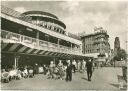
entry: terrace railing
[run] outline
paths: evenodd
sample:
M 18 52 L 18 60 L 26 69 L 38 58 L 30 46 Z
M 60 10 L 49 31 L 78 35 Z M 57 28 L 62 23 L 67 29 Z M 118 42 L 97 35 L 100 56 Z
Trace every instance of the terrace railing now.
M 28 47 L 37 49 L 41 50 L 50 51 L 56 52 L 65 53 L 71 54 L 78 55 L 82 54 L 81 50 L 78 48 L 74 48 L 68 47 L 61 45 L 60 45 L 53 43 L 47 41 L 41 40 L 34 38 L 19 34 L 3 30 L 1 30 L 1 37 L 3 42 L 12 43 L 20 43 Z

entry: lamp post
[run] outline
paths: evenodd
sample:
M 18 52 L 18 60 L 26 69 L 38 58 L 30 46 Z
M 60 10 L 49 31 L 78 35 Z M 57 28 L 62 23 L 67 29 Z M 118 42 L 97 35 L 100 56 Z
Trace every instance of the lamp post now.
M 20 56 L 16 54 L 14 56 L 15 63 L 14 61 L 14 68 L 16 69 L 18 67 L 18 63 Z

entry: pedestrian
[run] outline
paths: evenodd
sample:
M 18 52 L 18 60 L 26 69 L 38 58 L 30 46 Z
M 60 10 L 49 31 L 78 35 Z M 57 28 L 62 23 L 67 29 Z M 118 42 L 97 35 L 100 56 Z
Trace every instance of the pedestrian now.
M 78 59 L 78 61 L 77 65 L 78 63 L 77 67 L 79 73 L 80 71 L 81 63 Z
M 34 75 L 38 74 L 39 70 L 38 72 L 39 67 L 38 69 L 38 64 L 36 62 L 34 65 L 34 71 L 33 75 Z
M 76 71 L 76 61 L 74 59 L 72 63 L 74 74 Z
M 49 66 L 50 78 L 53 79 L 54 77 L 54 73 L 53 75 L 54 71 L 55 65 L 53 61 L 51 61 Z
M 89 62 L 88 60 L 86 64 L 87 70 L 88 81 L 91 81 L 92 73 L 93 66 L 92 61 L 90 58 Z
M 29 67 L 25 66 L 24 73 L 24 78 L 27 78 L 28 76 L 28 68 Z
M 84 73 L 85 65 L 86 67 L 86 63 L 83 59 L 82 64 L 82 70 Z
M 3 82 L 7 82 L 8 84 L 10 77 L 9 72 L 8 72 L 4 69 L 2 69 L 1 74 L 1 81 Z
M 44 71 L 44 75 L 46 75 L 47 71 L 45 63 L 43 66 Z
M 59 60 L 58 67 L 59 71 L 60 79 L 63 80 L 65 73 L 64 72 L 64 68 L 63 64 L 61 60 Z
M 69 59 L 67 62 L 66 75 L 66 81 L 72 81 L 72 65 Z

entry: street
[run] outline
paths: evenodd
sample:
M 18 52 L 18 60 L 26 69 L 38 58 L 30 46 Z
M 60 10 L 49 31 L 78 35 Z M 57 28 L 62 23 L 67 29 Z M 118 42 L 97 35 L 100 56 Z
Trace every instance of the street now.
M 91 82 L 87 81 L 87 77 L 86 73 L 78 73 L 80 72 L 73 73 L 73 78 L 72 82 L 66 82 L 65 80 L 61 80 L 47 79 L 47 76 L 46 76 L 42 74 L 37 75 L 33 78 L 28 78 L 26 79 L 24 78 L 20 80 L 14 80 L 8 83 L 2 83 L 1 86 L 3 90 L 8 89 L 16 90 L 20 89 L 18 90 L 25 89 L 37 89 L 37 90 L 41 89 L 56 90 L 56 89 L 59 90 L 65 90 L 63 89 L 70 90 L 115 90 L 115 91 L 119 90 L 118 85 L 118 80 L 117 75 L 122 75 L 122 69 L 120 68 L 106 67 L 102 67 L 104 68 L 95 69 L 95 71 L 94 71 L 92 76 L 92 80 Z

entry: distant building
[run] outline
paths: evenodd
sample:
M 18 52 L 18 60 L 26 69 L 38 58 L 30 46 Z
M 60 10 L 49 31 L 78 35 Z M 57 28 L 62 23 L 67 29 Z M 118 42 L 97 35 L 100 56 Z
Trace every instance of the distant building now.
M 81 37 L 82 41 L 82 50 L 83 54 L 85 54 L 95 57 L 93 58 L 104 57 L 108 57 L 110 50 L 110 45 L 108 41 L 109 37 L 108 33 L 107 35 L 107 31 L 105 31 L 101 26 L 100 28 L 96 28 L 94 29 L 94 33 L 86 35 L 82 35 Z

